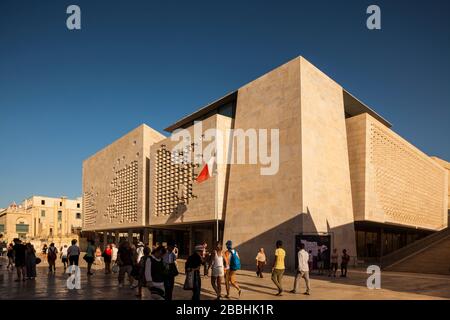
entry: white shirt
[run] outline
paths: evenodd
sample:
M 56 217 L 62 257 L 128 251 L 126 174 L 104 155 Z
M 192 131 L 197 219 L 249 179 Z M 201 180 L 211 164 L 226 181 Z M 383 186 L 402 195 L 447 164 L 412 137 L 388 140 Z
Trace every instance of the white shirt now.
M 117 247 L 113 247 L 112 250 L 112 260 L 115 261 L 117 260 L 118 249 Z
M 298 252 L 298 265 L 299 271 L 309 271 L 309 264 L 308 266 L 309 255 L 306 251 L 306 250 L 303 249 Z
M 218 255 L 217 252 L 212 253 L 214 254 L 212 262 L 212 276 L 215 277 L 223 277 L 224 275 L 224 266 L 223 255 Z
M 136 249 L 137 255 L 137 262 L 139 262 L 144 255 L 143 250 L 144 252 L 144 247 L 139 247 Z
M 66 258 L 68 254 L 68 249 L 67 247 L 63 247 L 61 252 L 62 256 L 63 257 L 65 257 Z

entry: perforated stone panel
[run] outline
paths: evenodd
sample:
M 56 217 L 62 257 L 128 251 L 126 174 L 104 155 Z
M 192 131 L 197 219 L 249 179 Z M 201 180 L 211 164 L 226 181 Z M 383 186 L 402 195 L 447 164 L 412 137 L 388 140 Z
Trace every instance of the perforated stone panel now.
M 189 203 L 189 199 L 193 198 L 192 188 L 194 177 L 194 171 L 195 165 L 187 161 L 186 154 L 193 151 L 189 148 L 181 151 L 176 151 L 172 153 L 163 145 L 156 151 L 156 163 L 155 167 L 156 187 L 154 191 L 154 196 L 156 200 L 154 211 L 154 216 L 177 214 L 181 211 L 183 207 Z
M 116 171 L 115 176 L 111 182 L 112 188 L 109 194 L 109 204 L 106 211 L 105 216 L 111 223 L 117 219 L 118 219 L 120 223 L 129 222 L 136 222 L 138 217 L 137 216 L 138 190 L 138 161 L 133 161 L 122 169 Z
M 442 213 L 444 205 L 444 196 L 443 192 L 444 180 L 443 172 L 439 167 L 432 164 L 430 159 L 413 148 L 387 128 L 381 124 L 371 121 L 368 126 L 369 134 L 369 160 L 372 177 L 372 181 L 378 199 L 377 207 L 383 209 L 386 221 L 416 226 L 435 227 L 440 226 L 444 223 Z
M 84 223 L 86 227 L 91 227 L 95 226 L 96 222 L 96 217 L 98 212 L 96 206 L 95 199 L 95 195 L 92 189 L 88 191 L 85 191 L 83 195 L 83 199 L 84 205 L 83 203 L 84 211 Z

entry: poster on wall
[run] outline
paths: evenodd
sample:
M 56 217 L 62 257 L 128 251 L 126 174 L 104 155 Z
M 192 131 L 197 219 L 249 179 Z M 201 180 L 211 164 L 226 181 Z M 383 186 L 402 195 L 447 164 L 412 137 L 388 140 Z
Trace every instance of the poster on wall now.
M 316 269 L 316 262 L 318 253 L 320 248 L 320 252 L 325 252 L 326 257 L 325 260 L 325 268 L 328 268 L 329 264 L 330 252 L 329 248 L 331 247 L 331 235 L 307 234 L 300 234 L 296 236 L 296 255 L 302 242 L 305 246 L 305 250 L 313 256 L 313 265 Z M 296 260 L 296 268 L 298 263 Z

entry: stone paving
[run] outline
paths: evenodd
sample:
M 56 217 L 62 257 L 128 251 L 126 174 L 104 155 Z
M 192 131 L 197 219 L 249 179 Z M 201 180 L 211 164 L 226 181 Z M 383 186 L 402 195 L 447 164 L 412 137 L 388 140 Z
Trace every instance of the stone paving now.
M 276 290 L 269 273 L 264 274 L 264 279 L 257 278 L 253 271 L 239 271 L 238 276 L 238 281 L 243 291 L 241 299 L 246 300 L 319 300 L 323 299 L 330 300 L 389 299 L 450 299 L 450 276 L 430 275 L 406 273 L 382 272 L 381 289 L 377 290 L 369 290 L 366 286 L 367 275 L 363 269 L 356 270 L 349 270 L 349 278 L 330 278 L 326 276 L 311 275 L 311 282 L 312 291 L 310 296 L 285 292 L 282 297 L 275 297 Z M 112 299 L 135 300 L 136 291 L 126 286 L 119 288 L 117 281 L 117 274 L 105 275 L 100 266 L 94 266 L 95 275 L 88 277 L 86 273 L 86 268 L 82 264 L 81 289 L 77 290 L 69 290 L 66 285 L 67 275 L 62 274 L 63 266 L 57 265 L 57 274 L 48 274 L 47 264 L 44 260 L 37 268 L 38 276 L 35 280 L 28 280 L 24 282 L 13 282 L 16 277 L 16 272 L 6 270 L 4 261 L 0 271 L 0 300 L 11 299 L 68 299 L 107 300 Z M 185 276 L 181 273 L 176 279 L 176 284 L 174 292 L 174 299 L 190 299 L 192 292 L 181 289 Z M 202 278 L 202 299 L 207 300 L 215 299 L 209 278 Z M 283 280 L 283 285 L 286 291 L 292 290 L 293 274 L 287 274 Z M 231 300 L 237 299 L 237 291 L 232 288 Z M 149 299 L 148 290 L 143 289 L 143 300 Z M 181 266 L 180 271 L 184 270 Z

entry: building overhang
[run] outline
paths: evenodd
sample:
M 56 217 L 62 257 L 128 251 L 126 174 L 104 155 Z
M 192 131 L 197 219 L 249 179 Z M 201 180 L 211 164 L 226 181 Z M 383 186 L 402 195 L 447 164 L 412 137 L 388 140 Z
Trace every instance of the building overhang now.
M 168 132 L 172 132 L 177 129 L 182 127 L 187 124 L 203 116 L 216 109 L 222 105 L 229 103 L 236 100 L 238 91 L 234 91 L 205 106 L 183 118 L 178 121 L 165 129 Z
M 382 123 L 389 128 L 391 128 L 392 124 L 372 109 L 363 103 L 346 90 L 343 88 L 344 103 L 344 107 L 345 113 L 351 117 L 366 113 L 370 114 L 373 117 Z

